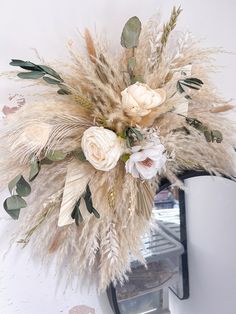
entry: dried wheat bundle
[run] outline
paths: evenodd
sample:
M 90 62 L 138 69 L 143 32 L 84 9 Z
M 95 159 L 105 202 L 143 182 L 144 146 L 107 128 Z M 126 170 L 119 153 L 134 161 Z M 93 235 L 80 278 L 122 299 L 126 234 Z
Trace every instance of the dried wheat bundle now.
M 124 26 L 121 37 L 121 44 L 124 49 L 117 55 L 103 42 L 93 37 L 87 28 L 84 34 L 86 52 L 77 51 L 71 41 L 68 46 L 72 61 L 65 64 L 56 64 L 57 72 L 49 66 L 15 59 L 10 64 L 23 70 L 16 75 L 26 81 L 31 80 L 44 86 L 44 93 L 35 96 L 35 102 L 22 105 L 4 119 L 1 129 L 0 143 L 2 151 L 0 162 L 1 188 L 8 184 L 11 195 L 4 201 L 4 208 L 11 217 L 19 220 L 21 235 L 19 242 L 25 246 L 31 240 L 33 252 L 49 262 L 52 257 L 56 258 L 59 271 L 66 263 L 69 280 L 98 270 L 99 288 L 104 289 L 111 283 L 125 280 L 130 267 L 130 254 L 145 263 L 141 251 L 143 234 L 149 230 L 154 196 L 159 180 L 165 176 L 174 184 L 178 183 L 177 175 L 188 169 L 205 170 L 213 174 L 236 176 L 234 141 L 234 127 L 221 113 L 230 110 L 234 107 L 217 96 L 208 76 L 212 69 L 211 60 L 215 49 L 202 49 L 189 33 L 176 32 L 175 27 L 181 9 L 174 8 L 169 21 L 162 26 L 159 14 L 143 26 L 137 17 L 130 18 Z

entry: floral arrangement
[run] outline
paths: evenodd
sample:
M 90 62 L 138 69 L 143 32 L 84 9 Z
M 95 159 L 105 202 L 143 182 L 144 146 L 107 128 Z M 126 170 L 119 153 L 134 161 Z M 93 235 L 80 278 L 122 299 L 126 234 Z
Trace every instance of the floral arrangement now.
M 126 22 L 121 35 L 122 52 L 115 53 L 102 41 L 92 37 L 91 33 L 86 29 L 84 35 L 86 51 L 77 51 L 72 40 L 67 44 L 72 60 L 66 64 L 57 63 L 53 68 L 46 63 L 41 64 L 15 59 L 9 65 L 20 69 L 16 76 L 26 82 L 32 82 L 42 86 L 40 93 L 34 91 L 35 101 L 25 102 L 8 113 L 2 123 L 0 141 L 2 149 L 0 164 L 1 183 L 4 189 L 7 181 L 10 195 L 4 202 L 4 209 L 14 219 L 19 219 L 20 230 L 16 233 L 18 241 L 25 247 L 31 239 L 33 251 L 48 261 L 54 256 L 57 260 L 59 273 L 65 273 L 65 264 L 69 280 L 98 270 L 99 289 L 104 289 L 112 282 L 123 281 L 130 269 L 130 253 L 145 264 L 142 252 L 142 235 L 151 228 L 153 201 L 160 180 L 165 177 L 175 185 L 182 186 L 177 176 L 187 169 L 204 170 L 214 174 L 236 177 L 234 141 L 234 127 L 223 114 L 234 107 L 217 95 L 209 80 L 209 74 L 212 69 L 211 57 L 218 49 L 202 49 L 189 33 L 175 31 L 176 21 L 182 9 L 174 7 L 168 22 L 163 25 L 158 14 L 142 26 L 138 17 L 132 17 Z

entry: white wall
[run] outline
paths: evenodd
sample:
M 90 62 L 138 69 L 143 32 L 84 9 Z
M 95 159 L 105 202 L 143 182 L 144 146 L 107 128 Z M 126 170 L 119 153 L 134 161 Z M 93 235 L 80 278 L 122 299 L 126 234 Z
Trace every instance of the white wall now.
M 171 292 L 170 297 L 170 306 L 172 314 L 236 314 L 236 251 L 235 247 L 236 231 L 235 223 L 236 221 L 236 183 L 223 178 L 213 178 L 208 176 L 188 179 L 185 182 L 187 188 L 186 199 L 187 239 L 188 243 L 188 257 L 190 288 L 190 297 L 188 300 L 180 301 Z
M 59 0 L 0 0 L 0 71 L 10 70 L 8 65 L 10 58 L 19 58 L 31 60 L 35 60 L 34 53 L 30 48 L 37 48 L 39 52 L 46 60 L 65 59 L 67 55 L 65 44 L 67 38 L 76 36 L 76 27 L 82 32 L 85 26 L 102 31 L 107 30 L 110 39 L 116 46 L 119 42 L 119 38 L 122 27 L 127 18 L 133 15 L 138 15 L 143 21 L 154 13 L 160 7 L 167 18 L 173 5 L 178 5 L 179 1 L 157 0 L 121 0 L 117 1 L 105 0 L 69 0 L 65 1 Z M 10 253 L 5 259 L 0 261 L 0 314 L 36 314 L 43 313 L 47 314 L 68 313 L 69 309 L 76 305 L 86 304 L 96 309 L 97 314 L 110 314 L 105 299 L 98 299 L 94 292 L 90 295 L 77 293 L 71 290 L 65 296 L 62 290 L 56 298 L 53 293 L 53 270 L 49 275 L 48 279 L 42 273 L 37 263 L 30 260 L 29 251 L 24 252 Z M 205 38 L 204 46 L 221 46 L 230 51 L 236 51 L 236 21 L 235 17 L 236 1 L 232 0 L 219 1 L 215 0 L 198 1 L 182 0 L 181 4 L 184 10 L 179 21 L 179 27 L 189 28 L 198 38 Z M 214 79 L 220 91 L 227 99 L 236 97 L 235 81 L 236 65 L 236 56 L 228 54 L 217 57 L 218 64 L 224 66 L 222 73 L 217 73 Z M 10 238 L 10 234 L 17 222 L 10 222 L 2 210 L 0 224 L 0 252 L 4 252 Z M 8 102 L 7 98 L 9 94 L 22 93 L 18 82 L 10 82 L 0 77 L 0 106 Z M 226 277 L 231 275 L 232 269 L 228 267 Z M 214 312 L 214 314 L 232 314 L 228 313 Z M 187 314 L 194 314 L 191 308 Z M 233 228 L 235 219 L 231 222 Z M 201 229 L 199 224 L 199 234 Z

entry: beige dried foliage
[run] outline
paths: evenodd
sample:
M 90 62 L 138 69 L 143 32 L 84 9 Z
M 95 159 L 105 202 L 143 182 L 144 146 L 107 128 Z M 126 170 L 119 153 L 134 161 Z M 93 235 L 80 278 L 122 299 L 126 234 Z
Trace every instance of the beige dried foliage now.
M 27 104 L 14 114 L 6 118 L 1 125 L 0 146 L 1 150 L 0 165 L 1 189 L 14 177 L 20 173 L 28 177 L 30 159 L 32 154 L 39 156 L 48 150 L 59 150 L 69 154 L 64 161 L 42 166 L 41 172 L 32 184 L 32 193 L 28 200 L 29 207 L 21 212 L 17 239 L 23 239 L 33 227 L 34 233 L 30 232 L 33 251 L 35 255 L 43 257 L 45 263 L 50 264 L 51 259 L 55 257 L 60 280 L 62 273 L 66 275 L 69 282 L 90 272 L 94 275 L 99 268 L 99 289 L 104 290 L 111 280 L 115 283 L 124 281 L 130 268 L 130 254 L 145 263 L 141 250 L 143 233 L 149 232 L 154 195 L 162 177 L 167 177 L 172 183 L 182 187 L 177 175 L 188 169 L 205 170 L 213 174 L 221 175 L 236 176 L 236 170 L 234 146 L 235 126 L 220 114 L 231 109 L 231 105 L 219 96 L 210 82 L 209 74 L 214 68 L 211 64 L 213 53 L 220 50 L 212 49 L 202 49 L 189 33 L 172 32 L 175 25 L 174 17 L 171 28 L 167 23 L 164 33 L 158 14 L 144 26 L 136 53 L 137 64 L 135 74 L 141 74 L 148 85 L 154 89 L 162 87 L 167 91 L 167 100 L 157 109 L 155 122 L 150 116 L 142 123 L 146 126 L 156 125 L 160 131 L 161 140 L 167 151 L 168 160 L 162 173 L 150 182 L 143 182 L 125 173 L 124 163 L 120 160 L 117 167 L 108 172 L 94 171 L 88 182 L 92 194 L 93 204 L 100 215 L 100 220 L 90 213 L 79 226 L 72 224 L 58 228 L 58 220 L 68 168 L 72 163 L 71 153 L 80 148 L 83 132 L 92 125 L 103 126 L 119 132 L 132 123 L 122 110 L 121 103 L 121 92 L 129 85 L 129 80 L 124 72 L 127 68 L 127 58 L 131 55 L 126 51 L 118 56 L 103 42 L 86 30 L 84 39 L 86 51 L 77 50 L 73 42 L 69 42 L 68 47 L 72 63 L 57 64 L 57 68 L 71 92 L 71 95 L 60 96 L 52 93 L 51 86 L 42 93 L 35 93 L 38 98 L 36 103 Z M 192 64 L 192 76 L 203 80 L 204 86 L 200 91 L 190 92 L 188 117 L 200 119 L 209 129 L 222 131 L 223 143 L 207 143 L 202 133 L 187 124 L 184 118 L 173 112 L 173 108 L 186 101 L 183 95 L 176 93 L 176 84 L 181 75 L 181 69 L 188 64 Z M 68 189 L 70 208 L 77 201 L 72 184 Z M 40 138 L 34 128 L 43 124 L 45 134 Z M 75 179 L 74 185 L 80 185 L 80 179 Z M 88 163 L 84 162 L 84 168 L 88 167 Z M 157 51 L 161 52 L 161 59 L 158 55 Z M 45 130 L 48 129 L 48 139 Z

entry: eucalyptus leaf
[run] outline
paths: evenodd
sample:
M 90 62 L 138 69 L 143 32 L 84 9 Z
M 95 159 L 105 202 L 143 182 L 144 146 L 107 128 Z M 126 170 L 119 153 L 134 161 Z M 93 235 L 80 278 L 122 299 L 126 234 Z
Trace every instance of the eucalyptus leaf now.
M 70 93 L 70 92 L 66 90 L 61 88 L 62 89 L 60 89 L 56 92 L 61 95 L 69 95 Z
M 181 94 L 185 92 L 179 81 L 178 80 L 176 87 L 179 93 L 181 93 Z
M 93 212 L 93 206 L 91 192 L 89 186 L 90 185 L 87 185 L 86 190 L 86 192 L 84 198 L 86 205 L 87 208 L 90 214 L 91 213 Z
M 130 137 L 127 137 L 126 140 L 126 144 L 128 148 L 131 148 L 133 143 L 131 142 L 133 142 L 131 138 L 130 140 Z
M 44 76 L 43 79 L 43 81 L 44 79 L 47 83 L 56 85 L 61 82 L 59 81 L 46 76 Z
M 79 224 L 83 222 L 83 218 L 79 208 L 80 206 L 80 200 L 82 199 L 79 199 L 76 204 L 72 213 L 71 214 L 72 219 L 75 219 L 75 222 L 78 227 L 79 225 Z
M 38 160 L 34 158 L 31 162 L 30 169 L 29 177 L 29 181 L 31 182 L 36 178 L 40 171 L 41 166 L 40 165 L 39 161 Z
M 181 85 L 183 85 L 187 87 L 195 90 L 199 90 L 200 88 L 201 87 L 194 85 L 196 86 L 183 82 L 181 82 Z
M 94 216 L 98 219 L 100 218 L 100 215 L 98 211 L 93 207 L 93 212 Z
M 87 209 L 90 212 L 88 213 L 93 213 L 96 218 L 100 218 L 100 214 L 97 211 L 93 206 L 91 191 L 90 190 L 89 185 L 87 185 L 86 190 L 86 192 L 84 198 Z
M 11 66 L 18 66 L 24 69 L 31 70 L 35 70 L 39 71 L 40 69 L 33 63 L 29 61 L 25 61 L 16 59 L 12 59 L 12 61 L 10 63 Z
M 45 158 L 41 160 L 40 164 L 42 165 L 46 164 L 44 165 L 49 165 L 53 163 L 53 161 L 47 158 Z
M 46 73 L 54 77 L 62 82 L 63 80 L 57 72 L 51 68 L 47 66 L 43 65 L 38 65 L 38 67 L 39 67 Z
M 60 161 L 65 159 L 67 155 L 67 154 L 61 151 L 50 151 L 46 153 L 46 158 L 47 158 L 52 161 Z
M 188 100 L 189 100 L 193 99 L 188 95 L 183 96 Z
M 19 218 L 20 210 L 21 209 L 9 210 L 8 209 L 6 203 L 6 199 L 3 204 L 3 206 L 6 212 L 15 220 L 17 220 Z
M 32 65 L 34 66 L 21 66 L 22 69 L 31 71 L 35 71 L 42 72 L 40 68 L 37 67 L 37 65 Z
M 126 23 L 123 29 L 121 37 L 121 45 L 125 48 L 136 48 L 138 45 L 139 38 L 141 30 L 141 23 L 138 17 L 134 16 L 135 17 L 131 17 Z
M 197 78 L 187 78 L 183 80 L 188 83 L 193 83 L 199 85 L 199 86 L 204 84 L 203 81 Z
M 192 77 L 194 78 L 189 77 L 191 78 L 181 79 L 177 81 L 177 85 L 176 87 L 178 92 L 182 94 L 183 93 L 185 93 L 185 91 L 184 87 L 187 87 L 191 89 L 198 90 L 201 88 L 204 83 L 199 79 L 197 78 Z M 183 96 L 187 99 L 191 99 L 192 98 L 188 95 Z
M 212 142 L 216 141 L 217 143 L 221 143 L 223 141 L 223 137 L 222 133 L 218 130 L 212 130 L 211 133 L 212 138 Z
M 31 192 L 31 187 L 27 181 L 25 180 L 23 176 L 21 176 L 16 185 L 16 191 L 19 196 L 24 197 L 28 196 Z
M 5 203 L 5 207 L 3 208 L 6 208 L 8 210 L 14 210 L 23 208 L 27 207 L 27 204 L 25 200 L 21 197 L 17 195 L 13 195 L 6 199 L 4 203 Z
M 75 157 L 77 159 L 81 161 L 86 161 L 86 158 L 82 150 L 83 149 L 75 151 L 74 150 L 73 154 Z
M 205 130 L 204 133 L 205 138 L 207 142 L 211 142 L 212 140 L 211 132 L 209 130 Z
M 145 82 L 142 76 L 141 75 L 137 75 L 131 78 L 131 84 L 135 84 L 136 82 L 145 83 Z
M 18 59 L 11 59 L 11 62 L 9 64 L 12 66 L 21 66 L 26 64 L 26 62 L 22 60 Z
M 130 75 L 134 70 L 136 63 L 136 58 L 134 57 L 130 57 L 128 60 L 128 71 Z
M 19 180 L 20 180 L 21 176 L 22 175 L 17 175 L 14 179 L 9 182 L 8 187 L 10 193 L 11 195 L 14 189 L 15 187 L 16 189 L 16 185 Z
M 61 88 L 57 91 L 58 94 L 63 95 L 67 95 L 71 94 L 71 93 L 68 87 L 63 84 L 59 84 L 57 85 Z
M 18 77 L 24 79 L 38 79 L 44 76 L 44 73 L 42 72 L 36 71 L 33 71 L 29 72 L 21 72 L 17 74 Z
M 15 195 L 10 197 L 5 200 L 3 206 L 5 210 L 13 219 L 17 220 L 19 217 L 20 212 L 21 208 L 25 208 L 27 205 L 27 204 L 24 199 L 17 195 Z
M 130 127 L 130 129 L 132 132 L 133 133 L 134 133 L 138 140 L 141 141 L 143 140 L 143 136 L 141 132 L 137 129 L 132 127 Z

